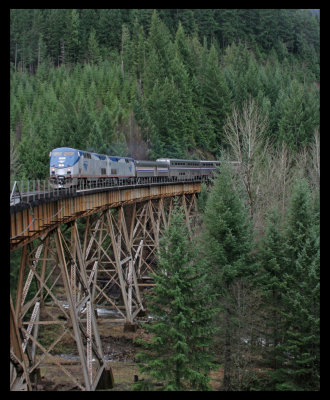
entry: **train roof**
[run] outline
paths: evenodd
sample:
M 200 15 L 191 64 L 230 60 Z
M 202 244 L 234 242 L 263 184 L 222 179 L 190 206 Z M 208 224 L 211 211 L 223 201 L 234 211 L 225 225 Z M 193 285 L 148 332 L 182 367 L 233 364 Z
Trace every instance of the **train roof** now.
M 219 161 L 215 160 L 188 160 L 184 159 L 168 158 L 159 158 L 155 161 L 164 162 L 204 162 L 215 163 L 213 162 L 219 163 Z
M 135 160 L 136 165 L 137 164 L 152 165 L 165 165 L 167 166 L 168 164 L 164 162 L 160 161 L 146 160 Z
M 122 156 L 115 156 L 102 154 L 90 151 L 85 150 L 81 150 L 68 147 L 60 147 L 52 150 L 51 152 L 56 151 L 72 151 L 77 152 L 95 154 L 93 155 L 104 157 L 108 157 L 113 161 L 117 161 L 120 159 L 127 159 L 131 161 L 134 161 L 134 159 L 130 157 Z
M 173 161 L 176 162 L 198 162 L 201 160 L 187 160 L 183 159 L 169 158 L 159 158 L 155 161 L 162 162 L 169 162 Z

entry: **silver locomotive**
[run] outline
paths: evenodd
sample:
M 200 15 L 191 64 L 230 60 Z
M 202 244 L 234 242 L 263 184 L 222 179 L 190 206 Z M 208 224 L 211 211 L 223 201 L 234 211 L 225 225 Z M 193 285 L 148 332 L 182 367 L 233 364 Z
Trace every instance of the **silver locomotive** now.
M 127 157 L 123 157 L 103 155 L 91 152 L 84 151 L 71 148 L 64 147 L 54 149 L 50 154 L 50 180 L 53 187 L 58 188 L 64 188 L 73 186 L 77 186 L 81 181 L 86 184 L 93 185 L 103 181 L 119 182 L 120 180 L 131 181 L 135 180 L 135 163 L 134 159 Z

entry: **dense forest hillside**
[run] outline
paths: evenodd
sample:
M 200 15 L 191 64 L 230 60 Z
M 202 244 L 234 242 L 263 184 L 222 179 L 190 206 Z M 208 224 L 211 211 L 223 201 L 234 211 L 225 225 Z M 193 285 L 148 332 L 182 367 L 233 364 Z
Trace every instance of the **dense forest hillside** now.
M 56 146 L 69 146 L 101 152 L 131 155 L 138 158 L 153 158 L 161 156 L 186 157 L 217 157 L 224 146 L 224 125 L 234 106 L 241 107 L 246 100 L 253 98 L 268 120 L 267 135 L 275 145 L 285 142 L 294 152 L 310 142 L 319 124 L 319 45 L 319 17 L 308 10 L 265 9 L 14 9 L 10 11 L 10 55 L 11 89 L 10 107 L 11 177 L 37 179 L 47 177 L 49 151 Z
M 157 388 L 160 380 L 167 390 L 203 390 L 209 388 L 210 370 L 221 371 L 221 391 L 318 391 L 320 387 L 320 136 L 320 10 L 277 9 L 12 9 L 10 15 L 10 179 L 46 179 L 49 173 L 49 153 L 54 147 L 64 146 L 114 155 L 131 156 L 137 159 L 153 159 L 160 157 L 231 160 L 240 161 L 234 172 L 224 161 L 211 186 L 203 186 L 198 198 L 198 214 L 191 230 L 183 225 L 184 211 L 176 210 L 163 238 L 158 256 L 157 288 L 149 301 L 153 317 L 146 329 L 152 336 L 145 342 L 141 341 L 141 366 L 155 381 L 139 380 L 140 389 Z M 11 253 L 10 267 L 11 292 L 15 299 L 21 248 Z

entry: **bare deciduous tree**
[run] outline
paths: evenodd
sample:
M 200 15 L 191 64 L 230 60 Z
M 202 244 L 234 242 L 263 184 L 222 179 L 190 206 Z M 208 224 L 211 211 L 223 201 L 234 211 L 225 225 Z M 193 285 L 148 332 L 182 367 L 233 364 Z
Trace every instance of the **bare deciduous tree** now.
M 295 176 L 306 176 L 314 187 L 318 187 L 320 178 L 320 141 L 318 129 L 315 130 L 313 142 L 301 150 L 298 155 L 291 154 L 284 141 L 279 147 L 271 146 L 265 135 L 267 127 L 267 119 L 258 108 L 253 99 L 244 104 L 241 113 L 234 105 L 232 114 L 227 120 L 224 128 L 226 140 L 229 146 L 229 158 L 240 162 L 238 175 L 246 191 L 250 212 L 257 233 L 262 234 L 264 226 L 264 218 L 270 209 L 275 207 L 285 213 L 287 201 L 290 195 L 290 189 Z
M 320 129 L 316 128 L 313 135 L 313 139 L 311 143 L 303 147 L 295 157 L 295 168 L 297 176 L 306 177 L 310 183 L 312 187 L 318 190 L 320 183 L 320 139 L 319 130 Z
M 222 356 L 224 365 L 224 369 L 223 390 L 237 391 L 248 390 L 257 376 L 258 363 L 264 350 L 264 322 L 265 316 L 262 310 L 262 300 L 260 294 L 252 285 L 242 279 L 238 279 L 228 287 L 228 296 L 222 300 L 222 308 L 225 312 L 221 314 L 221 319 L 226 327 L 220 334 L 217 345 L 223 350 Z
M 320 183 L 320 137 L 318 128 L 315 128 L 313 136 L 313 141 L 307 146 L 302 149 L 297 159 L 297 164 L 302 171 L 307 175 L 313 187 L 318 187 Z
M 284 212 L 289 194 L 289 190 L 294 176 L 293 163 L 293 158 L 288 149 L 285 143 L 282 143 L 281 147 L 275 150 L 270 151 L 266 154 L 263 166 L 258 171 L 258 181 L 261 188 L 261 192 L 258 198 L 258 208 L 261 219 L 271 208 L 276 207 Z
M 232 114 L 227 120 L 224 129 L 226 140 L 230 147 L 231 158 L 240 162 L 240 167 L 241 177 L 248 197 L 250 213 L 253 217 L 255 210 L 255 201 L 261 186 L 256 179 L 256 173 L 258 169 L 258 165 L 263 163 L 268 146 L 267 140 L 265 138 L 265 133 L 267 126 L 267 119 L 258 108 L 253 99 L 251 99 L 244 104 L 241 113 L 234 105 Z
M 264 337 L 262 336 L 263 314 L 261 310 L 262 302 L 260 294 L 254 289 L 252 285 L 239 279 L 231 288 L 231 293 L 233 300 L 233 311 L 235 328 L 232 337 L 232 371 L 231 382 L 233 390 L 249 390 L 252 383 L 256 378 L 257 372 L 258 361 L 261 357 L 263 350 Z

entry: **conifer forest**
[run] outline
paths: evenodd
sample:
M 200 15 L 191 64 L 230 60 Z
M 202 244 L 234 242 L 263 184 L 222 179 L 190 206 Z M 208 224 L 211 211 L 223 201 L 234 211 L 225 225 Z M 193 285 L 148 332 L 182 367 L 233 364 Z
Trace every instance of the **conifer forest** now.
M 145 328 L 149 338 L 138 342 L 138 365 L 147 378 L 135 384 L 133 390 L 211 390 L 210 377 L 215 369 L 223 368 L 221 391 L 320 391 L 320 28 L 320 10 L 296 9 L 10 9 L 10 180 L 46 179 L 49 174 L 49 154 L 52 149 L 65 146 L 104 154 L 126 156 L 142 160 L 154 160 L 162 157 L 171 158 L 239 161 L 239 168 L 234 171 L 224 162 L 212 185 L 204 187 L 198 198 L 199 220 L 192 232 L 184 226 L 181 208 L 177 207 L 170 225 L 162 238 L 155 289 L 149 300 L 154 318 Z M 11 255 L 11 284 L 17 279 L 16 254 Z M 162 381 L 164 386 L 153 386 L 155 381 Z

